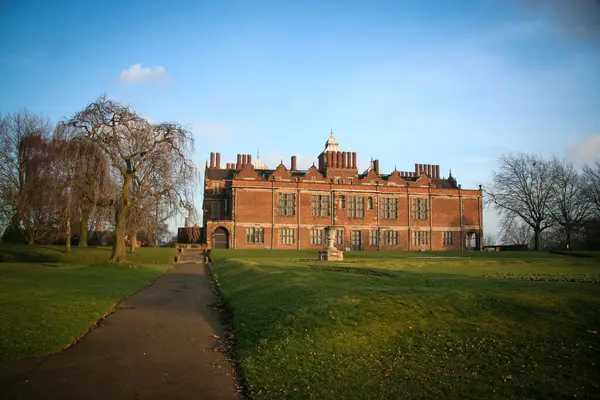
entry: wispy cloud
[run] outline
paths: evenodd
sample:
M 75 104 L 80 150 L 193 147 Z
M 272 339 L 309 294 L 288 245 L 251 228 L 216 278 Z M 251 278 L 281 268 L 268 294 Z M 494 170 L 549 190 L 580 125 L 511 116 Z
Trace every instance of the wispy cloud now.
M 121 71 L 119 77 L 119 82 L 123 84 L 152 83 L 160 83 L 166 81 L 168 74 L 164 67 L 158 66 L 154 68 L 148 67 L 143 67 L 140 63 L 129 66 L 130 67 Z
M 600 159 L 600 134 L 592 135 L 572 144 L 567 151 L 567 158 L 574 163 L 580 165 L 593 162 Z
M 549 21 L 555 29 L 556 34 L 563 38 L 575 41 L 589 42 L 593 43 L 600 44 L 600 2 L 597 0 L 519 0 L 518 3 L 526 10 L 538 15 L 542 19 Z

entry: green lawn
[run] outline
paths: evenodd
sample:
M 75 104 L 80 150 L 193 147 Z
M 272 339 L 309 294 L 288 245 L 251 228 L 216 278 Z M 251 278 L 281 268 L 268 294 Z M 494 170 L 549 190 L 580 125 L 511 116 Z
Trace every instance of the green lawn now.
M 5 262 L 0 262 L 0 360 L 20 359 L 48 354 L 59 350 L 73 341 L 116 305 L 119 301 L 138 290 L 172 266 L 175 249 L 155 248 L 140 248 L 130 255 L 131 262 L 123 265 L 113 265 L 105 262 L 110 254 L 110 247 L 92 247 L 85 249 L 73 248 L 73 254 L 65 254 L 59 246 L 25 246 L 1 245 L 0 254 Z
M 214 251 L 212 272 L 232 312 L 236 334 L 238 359 L 253 396 L 276 399 L 287 398 L 344 399 L 348 398 L 383 399 L 481 398 L 496 399 L 596 398 L 600 395 L 600 335 L 588 331 L 600 331 L 600 260 L 541 253 L 412 253 L 346 252 L 346 262 L 324 263 L 316 261 L 316 252 L 236 251 Z

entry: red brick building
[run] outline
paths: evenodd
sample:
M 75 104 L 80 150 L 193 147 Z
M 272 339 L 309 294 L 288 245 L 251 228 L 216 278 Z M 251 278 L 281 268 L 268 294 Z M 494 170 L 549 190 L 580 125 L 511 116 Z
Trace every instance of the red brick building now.
M 288 167 L 282 163 L 274 169 L 269 169 L 258 158 L 253 162 L 251 155 L 237 154 L 237 162 L 221 165 L 220 153 L 211 153 L 205 172 L 203 210 L 203 235 L 209 248 L 306 249 L 321 249 L 327 244 L 323 229 L 328 226 L 336 226 L 336 246 L 343 250 L 455 250 L 478 249 L 483 232 L 482 211 L 482 190 L 464 190 L 450 174 L 447 179 L 441 178 L 439 165 L 415 164 L 414 171 L 396 171 L 384 175 L 379 169 L 379 160 L 372 160 L 369 168 L 361 174 L 357 169 L 357 153 L 342 151 L 332 133 L 318 159 L 318 166 L 298 171 L 294 155 Z

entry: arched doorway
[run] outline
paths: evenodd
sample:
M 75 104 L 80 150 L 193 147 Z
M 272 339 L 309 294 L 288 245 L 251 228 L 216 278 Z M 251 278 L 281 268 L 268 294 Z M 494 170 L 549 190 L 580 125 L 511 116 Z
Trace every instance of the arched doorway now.
M 471 231 L 466 234 L 464 239 L 465 241 L 465 250 L 471 250 L 475 251 L 479 250 L 479 236 L 477 232 Z
M 223 227 L 219 227 L 214 230 L 213 234 L 212 247 L 215 249 L 225 249 L 229 248 L 229 232 Z

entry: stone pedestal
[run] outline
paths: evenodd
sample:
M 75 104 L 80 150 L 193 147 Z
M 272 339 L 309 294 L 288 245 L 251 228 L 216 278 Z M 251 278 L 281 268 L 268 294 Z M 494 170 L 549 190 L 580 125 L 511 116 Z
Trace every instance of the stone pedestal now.
M 325 233 L 327 241 L 327 246 L 324 250 L 319 252 L 319 261 L 343 261 L 343 252 L 334 247 L 335 235 L 335 228 L 331 226 L 325 228 Z

